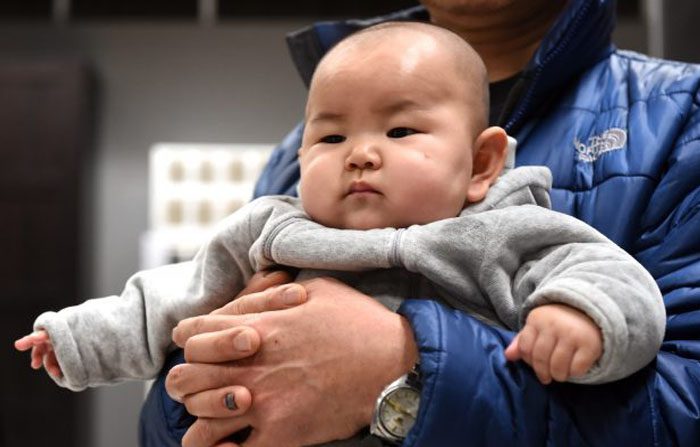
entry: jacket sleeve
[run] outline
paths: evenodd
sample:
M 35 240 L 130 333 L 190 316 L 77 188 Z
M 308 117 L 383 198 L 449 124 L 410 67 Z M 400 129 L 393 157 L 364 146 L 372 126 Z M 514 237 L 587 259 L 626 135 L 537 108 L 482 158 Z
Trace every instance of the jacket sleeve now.
M 657 428 L 654 423 L 658 409 L 650 405 L 649 396 L 653 389 L 653 367 L 649 366 L 623 380 L 601 385 L 590 386 L 559 382 L 548 386 L 541 385 L 529 367 L 522 362 L 511 363 L 505 360 L 503 351 L 515 334 L 478 321 L 462 312 L 447 308 L 431 300 L 408 300 L 398 309 L 409 321 L 414 331 L 419 348 L 422 383 L 421 403 L 417 420 L 403 446 L 462 446 L 465 439 L 474 446 L 508 445 L 526 446 L 563 445 L 569 446 L 667 445 L 671 443 L 658 443 Z
M 669 153 L 667 167 L 649 201 L 649 207 L 642 218 L 640 235 L 634 251 L 636 257 L 654 277 L 664 297 L 667 317 L 666 333 L 660 351 L 652 363 L 630 377 L 604 385 L 590 386 L 570 384 L 541 385 L 525 364 L 505 362 L 503 351 L 514 334 L 491 327 L 457 311 L 447 309 L 431 301 L 415 300 L 406 301 L 399 310 L 410 322 L 420 349 L 423 386 L 419 417 L 404 446 L 460 445 L 467 440 L 472 445 L 509 445 L 528 446 L 551 445 L 615 445 L 700 446 L 700 274 L 700 124 L 699 100 L 696 96 L 693 109 Z
M 193 261 L 161 267 L 137 273 L 129 279 L 121 295 L 94 299 L 56 312 L 45 312 L 36 319 L 33 327 L 48 331 L 64 376 L 54 380 L 60 385 L 75 391 L 128 379 L 144 379 L 154 377 L 161 368 L 168 352 L 172 350 L 171 330 L 180 320 L 216 309 L 230 300 L 240 291 L 253 272 L 249 256 L 249 249 L 267 219 L 275 213 L 274 199 L 268 198 L 253 202 L 223 221 L 206 244 L 201 248 Z

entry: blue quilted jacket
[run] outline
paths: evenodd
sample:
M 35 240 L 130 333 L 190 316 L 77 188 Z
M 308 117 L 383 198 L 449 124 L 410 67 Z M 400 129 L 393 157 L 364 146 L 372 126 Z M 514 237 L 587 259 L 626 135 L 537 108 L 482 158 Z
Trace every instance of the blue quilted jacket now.
M 665 341 L 655 362 L 627 379 L 601 386 L 563 384 L 541 385 L 527 365 L 506 363 L 502 351 L 514 336 L 429 300 L 407 300 L 399 310 L 411 322 L 420 350 L 424 385 L 418 421 L 403 445 L 436 447 L 470 445 L 511 446 L 700 446 L 700 120 L 699 103 L 700 67 L 655 59 L 614 48 L 609 41 L 614 22 L 614 0 L 570 0 L 565 12 L 553 26 L 513 90 L 501 118 L 501 125 L 519 140 L 516 165 L 547 165 L 554 175 L 553 208 L 577 217 L 592 225 L 634 255 L 655 277 L 665 297 L 668 320 Z M 298 70 L 307 83 L 319 58 L 335 42 L 356 29 L 381 20 L 428 19 L 424 9 L 415 8 L 375 20 L 317 24 L 288 38 Z M 141 443 L 145 446 L 165 446 L 180 438 L 192 419 L 163 392 L 162 379 L 154 388 L 142 412 Z M 293 193 L 298 176 L 296 157 L 302 126 L 297 127 L 277 149 L 257 187 L 256 194 Z

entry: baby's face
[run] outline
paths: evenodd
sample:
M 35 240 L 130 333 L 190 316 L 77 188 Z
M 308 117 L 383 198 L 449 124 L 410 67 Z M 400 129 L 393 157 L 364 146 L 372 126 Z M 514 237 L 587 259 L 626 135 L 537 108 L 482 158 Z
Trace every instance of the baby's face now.
M 395 43 L 375 47 L 370 51 L 348 51 L 319 68 L 309 93 L 303 142 L 300 150 L 301 176 L 301 197 L 306 212 L 316 221 L 330 227 L 360 229 L 409 226 L 456 216 L 464 206 L 472 170 L 472 148 L 474 128 L 465 97 L 467 90 L 447 56 L 426 43 L 411 46 Z

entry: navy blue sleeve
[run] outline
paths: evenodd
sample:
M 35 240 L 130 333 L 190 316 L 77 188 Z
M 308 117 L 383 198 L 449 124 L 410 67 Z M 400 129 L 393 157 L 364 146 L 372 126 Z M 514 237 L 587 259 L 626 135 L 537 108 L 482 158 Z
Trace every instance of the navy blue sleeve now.
M 404 446 L 459 445 L 467 440 L 470 445 L 512 445 L 525 446 L 564 445 L 569 446 L 672 445 L 667 438 L 660 438 L 656 432 L 657 409 L 649 403 L 656 379 L 653 364 L 627 379 L 603 385 L 590 386 L 561 383 L 544 386 L 539 383 L 531 368 L 522 362 L 506 362 L 503 351 L 515 334 L 482 323 L 472 317 L 429 300 L 407 300 L 399 310 L 411 323 L 420 352 L 423 387 L 418 419 Z M 679 445 L 698 445 L 682 441 Z

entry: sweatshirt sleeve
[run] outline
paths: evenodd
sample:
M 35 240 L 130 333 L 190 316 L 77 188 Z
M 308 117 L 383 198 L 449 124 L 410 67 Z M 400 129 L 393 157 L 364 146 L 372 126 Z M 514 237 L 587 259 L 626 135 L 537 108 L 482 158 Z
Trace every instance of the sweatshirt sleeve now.
M 625 377 L 649 363 L 658 351 L 664 334 L 665 312 L 661 295 L 653 279 L 638 262 L 591 227 L 571 217 L 535 206 L 525 205 L 500 209 L 448 220 L 420 227 L 412 227 L 403 234 L 400 259 L 406 268 L 422 274 L 447 291 L 447 302 L 453 306 L 502 325 L 512 330 L 520 330 L 533 307 L 551 303 L 566 304 L 584 312 L 601 328 L 604 345 L 603 354 L 597 363 L 585 376 L 570 381 L 581 383 L 605 383 Z
M 77 391 L 93 386 L 118 382 L 127 379 L 144 379 L 154 377 L 162 366 L 166 355 L 172 348 L 171 331 L 180 320 L 209 312 L 231 300 L 243 287 L 255 270 L 249 256 L 249 250 L 267 220 L 280 213 L 289 211 L 293 206 L 279 208 L 275 198 L 264 198 L 250 203 L 218 225 L 211 238 L 202 247 L 192 261 L 139 272 L 130 278 L 121 294 L 95 299 L 55 312 L 45 312 L 36 319 L 34 328 L 48 331 L 64 376 L 54 380 L 61 386 Z
M 387 268 L 396 266 L 396 250 L 401 231 L 391 228 L 364 230 L 354 230 L 329 228 L 310 220 L 302 211 L 285 213 L 267 221 L 260 237 L 251 249 L 251 258 L 255 264 L 263 268 L 276 264 L 300 268 L 345 271 L 362 271 Z

